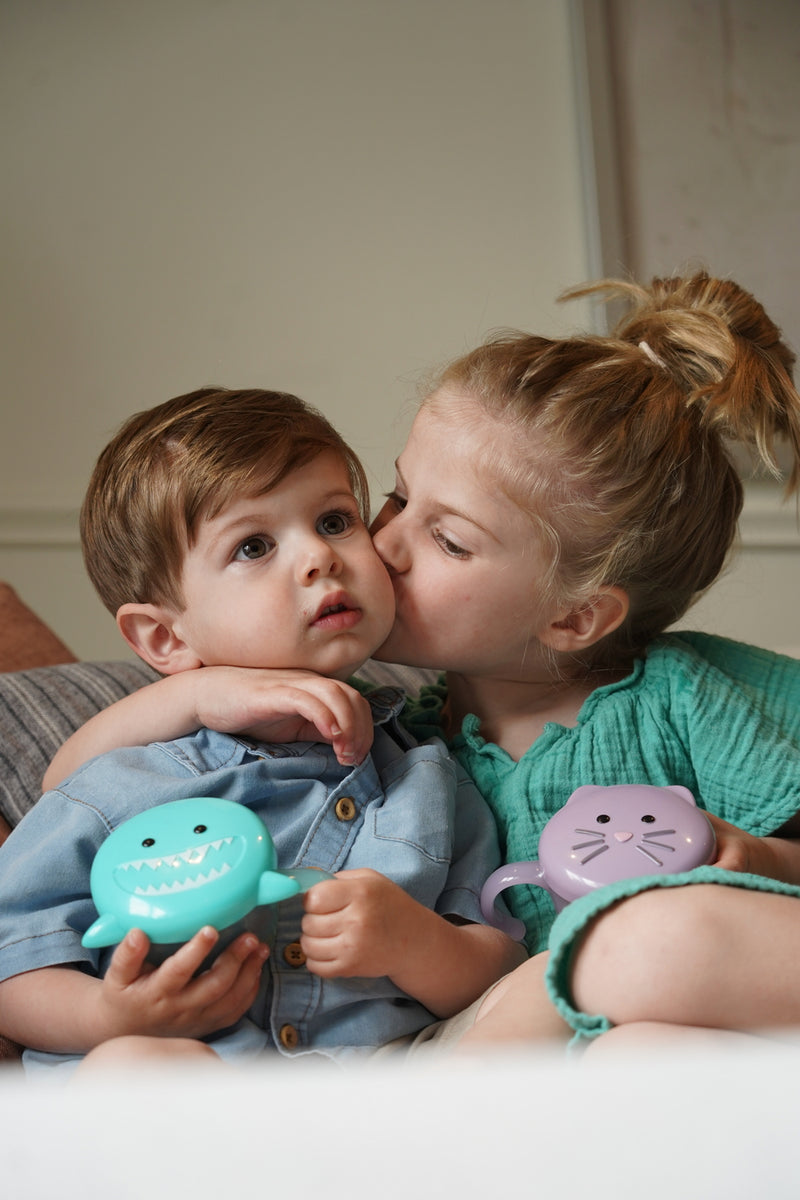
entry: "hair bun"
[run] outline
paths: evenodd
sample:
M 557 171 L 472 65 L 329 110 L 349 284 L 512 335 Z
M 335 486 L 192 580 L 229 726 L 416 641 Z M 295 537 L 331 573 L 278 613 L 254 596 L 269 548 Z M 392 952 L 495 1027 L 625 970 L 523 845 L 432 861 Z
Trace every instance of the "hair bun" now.
M 608 300 L 620 298 L 629 303 L 630 311 L 618 321 L 611 337 L 634 344 L 651 367 L 668 372 L 689 406 L 699 405 L 704 424 L 748 446 L 771 473 L 779 475 L 774 452 L 775 438 L 785 438 L 792 448 L 793 466 L 788 486 L 790 492 L 800 487 L 800 399 L 791 379 L 795 355 L 782 339 L 781 332 L 755 297 L 733 281 L 713 278 L 704 270 L 686 277 L 654 278 L 648 288 L 627 280 L 604 280 L 569 291 L 562 299 L 601 293 Z

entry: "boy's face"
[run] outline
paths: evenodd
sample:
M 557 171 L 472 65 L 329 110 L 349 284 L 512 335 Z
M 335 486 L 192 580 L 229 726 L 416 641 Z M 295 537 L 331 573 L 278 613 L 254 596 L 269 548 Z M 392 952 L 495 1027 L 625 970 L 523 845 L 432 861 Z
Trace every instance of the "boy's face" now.
M 176 633 L 206 665 L 307 669 L 342 680 L 354 672 L 387 637 L 394 619 L 393 587 L 359 514 L 344 463 L 333 451 L 326 451 L 293 472 L 267 494 L 234 501 L 218 515 L 201 523 L 196 543 L 187 551 L 181 579 L 185 606 L 172 625 Z

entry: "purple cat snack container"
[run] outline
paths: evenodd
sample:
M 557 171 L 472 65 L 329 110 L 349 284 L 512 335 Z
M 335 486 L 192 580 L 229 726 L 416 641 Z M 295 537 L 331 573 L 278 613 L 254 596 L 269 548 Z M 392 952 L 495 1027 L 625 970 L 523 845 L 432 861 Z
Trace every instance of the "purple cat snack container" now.
M 485 883 L 481 895 L 481 909 L 485 920 L 520 941 L 526 933 L 522 922 L 498 912 L 494 902 L 503 889 L 519 884 L 543 887 L 551 896 L 558 912 L 576 898 L 621 879 L 682 872 L 713 861 L 716 848 L 715 834 L 707 815 L 698 807 L 691 792 L 682 786 L 618 785 L 609 787 L 590 785 L 579 787 L 545 825 L 539 841 L 539 860 L 511 863 L 496 870 Z

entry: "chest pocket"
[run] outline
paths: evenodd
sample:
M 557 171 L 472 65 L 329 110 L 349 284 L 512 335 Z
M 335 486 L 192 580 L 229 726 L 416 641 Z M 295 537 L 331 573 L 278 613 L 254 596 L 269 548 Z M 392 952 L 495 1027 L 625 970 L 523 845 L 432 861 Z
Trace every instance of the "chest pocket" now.
M 405 752 L 400 761 L 389 764 L 381 773 L 383 797 L 381 802 L 373 806 L 370 814 L 373 836 L 377 843 L 394 843 L 396 848 L 404 847 L 438 863 L 449 863 L 452 857 L 454 837 L 456 783 L 455 766 L 441 746 L 424 745 Z

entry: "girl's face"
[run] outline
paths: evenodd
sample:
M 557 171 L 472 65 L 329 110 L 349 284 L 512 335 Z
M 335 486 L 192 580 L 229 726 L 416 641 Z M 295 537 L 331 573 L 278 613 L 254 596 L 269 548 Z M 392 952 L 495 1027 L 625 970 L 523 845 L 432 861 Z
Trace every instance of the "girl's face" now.
M 396 600 L 396 620 L 377 656 L 382 659 L 417 666 L 432 667 L 471 676 L 481 675 L 519 680 L 542 678 L 542 649 L 535 637 L 547 617 L 542 604 L 542 580 L 546 564 L 532 521 L 500 488 L 484 466 L 488 444 L 495 454 L 517 455 L 512 429 L 484 414 L 469 396 L 442 389 L 417 414 L 406 446 L 397 462 L 397 484 L 373 524 L 374 543 L 392 578 Z

